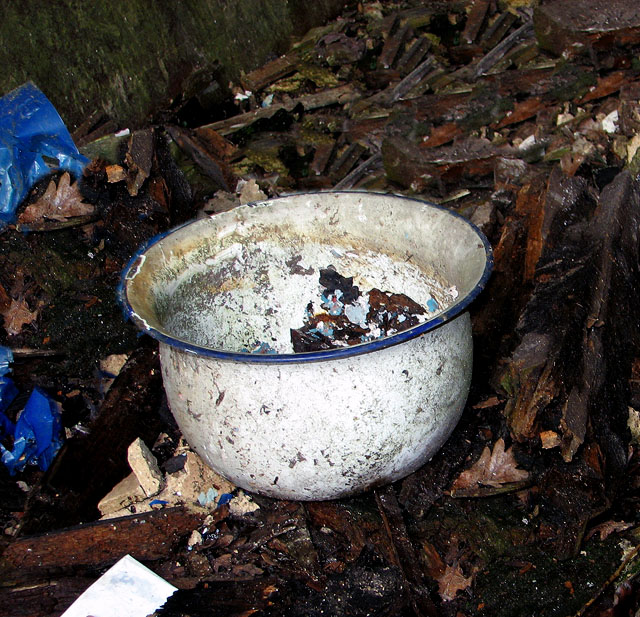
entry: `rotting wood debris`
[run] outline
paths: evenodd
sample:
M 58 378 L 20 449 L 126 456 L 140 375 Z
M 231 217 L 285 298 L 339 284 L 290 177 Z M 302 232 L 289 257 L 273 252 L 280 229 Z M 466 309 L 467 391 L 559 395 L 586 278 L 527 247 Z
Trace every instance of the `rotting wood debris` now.
M 46 474 L 30 468 L 13 478 L 0 466 L 0 514 L 5 534 L 0 541 L 0 600 L 12 615 L 59 615 L 95 578 L 128 552 L 180 589 L 157 615 L 348 615 L 501 616 L 630 615 L 638 609 L 640 525 L 640 348 L 638 339 L 640 184 L 640 8 L 624 0 L 556 2 L 442 0 L 437 2 L 363 2 L 335 21 L 308 33 L 287 52 L 231 85 L 225 109 L 198 109 L 208 124 L 188 122 L 198 100 L 176 101 L 157 121 L 126 136 L 102 135 L 112 125 L 98 122 L 73 137 L 93 161 L 79 187 L 83 199 L 67 199 L 68 182 L 58 178 L 59 201 L 47 181 L 33 190 L 16 227 L 0 235 L 0 343 L 16 350 L 12 375 L 23 393 L 41 385 L 61 403 L 68 441 Z M 481 227 L 494 246 L 495 271 L 488 287 L 472 309 L 475 349 L 473 386 L 463 418 L 449 441 L 428 465 L 399 483 L 352 499 L 315 504 L 278 501 L 252 496 L 257 510 L 188 503 L 145 513 L 129 503 L 130 517 L 102 520 L 96 504 L 131 472 L 126 452 L 138 437 L 150 447 L 166 477 L 174 472 L 181 438 L 164 404 L 156 347 L 123 322 L 113 296 L 119 272 L 144 240 L 188 219 L 228 209 L 240 203 L 287 192 L 330 188 L 399 192 L 455 209 Z M 101 361 L 117 356 L 127 360 L 115 380 L 100 372 Z M 18 414 L 23 397 L 8 412 Z

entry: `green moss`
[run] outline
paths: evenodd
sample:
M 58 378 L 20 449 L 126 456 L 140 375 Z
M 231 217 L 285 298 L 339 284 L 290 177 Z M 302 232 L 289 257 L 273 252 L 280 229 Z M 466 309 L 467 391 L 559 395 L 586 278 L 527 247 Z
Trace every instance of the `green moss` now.
M 157 3 L 149 0 L 109 3 L 88 3 L 75 0 L 61 0 L 55 3 L 15 2 L 0 0 L 3 19 L 0 25 L 0 64 L 11 69 L 0 74 L 0 92 L 6 92 L 29 80 L 34 81 L 48 96 L 72 130 L 96 110 L 106 112 L 123 126 L 137 127 L 180 90 L 180 85 L 194 71 L 221 64 L 225 78 L 235 79 L 244 71 L 257 67 L 272 54 L 285 52 L 291 36 L 302 34 L 308 27 L 337 13 L 343 5 L 335 0 L 324 0 L 300 11 L 300 2 L 280 0 L 248 0 L 241 2 L 185 0 L 179 3 Z
M 322 145 L 329 146 L 334 144 L 336 140 L 332 137 L 331 133 L 319 127 L 318 128 L 311 123 L 306 123 L 300 128 L 298 138 L 300 143 L 314 147 Z
M 640 148 L 638 148 L 630 162 L 628 162 L 627 166 L 631 173 L 635 176 L 640 174 Z
M 542 159 L 546 162 L 560 161 L 566 154 L 571 154 L 571 147 L 567 146 L 568 147 L 564 147 L 549 151 Z
M 311 80 L 318 88 L 330 88 L 339 85 L 339 81 L 335 74 L 331 70 L 318 66 L 310 64 L 305 64 L 299 67 L 299 73 L 305 78 Z
M 513 397 L 515 393 L 516 389 L 516 384 L 514 384 L 514 379 L 510 372 L 505 372 L 501 378 L 499 384 L 502 389 L 509 397 Z
M 325 134 L 338 133 L 342 128 L 342 118 L 338 116 L 334 116 L 323 114 L 318 115 L 305 115 L 302 119 L 302 130 Z
M 462 119 L 460 124 L 469 131 L 475 130 L 501 120 L 505 116 L 507 112 L 513 109 L 513 100 L 494 96 L 491 100 L 482 104 L 472 112 Z
M 278 80 L 278 81 L 267 88 L 267 91 L 271 93 L 294 93 L 299 91 L 304 80 L 304 79 L 298 72 L 290 77 Z
M 185 154 L 183 150 L 173 141 L 170 144 L 170 150 L 172 157 L 180 170 L 184 175 L 191 188 L 195 201 L 199 201 L 204 196 L 212 194 L 219 190 L 219 185 L 210 177 L 203 173 L 200 167 L 194 162 L 193 158 Z
M 433 508 L 429 516 L 422 524 L 421 534 L 425 534 L 430 541 L 438 543 L 436 538 L 455 536 L 462 539 L 474 554 L 474 561 L 479 560 L 483 563 L 488 564 L 499 558 L 517 558 L 532 532 L 529 525 L 522 521 L 524 517 L 515 505 L 513 496 L 499 496 L 493 498 L 477 500 L 445 499 L 438 508 Z
M 545 98 L 557 101 L 572 101 L 585 95 L 591 87 L 595 86 L 597 82 L 597 74 L 593 71 L 586 70 L 575 64 L 565 64 L 560 66 L 553 76 L 553 85 Z
M 474 572 L 472 587 L 465 593 L 460 593 L 456 599 L 457 609 L 469 617 L 565 617 L 573 614 L 583 606 L 618 568 L 622 553 L 619 536 L 613 535 L 601 542 L 596 536 L 584 544 L 581 551 L 571 559 L 559 560 L 551 552 L 545 552 L 536 538 L 537 519 L 521 505 L 514 494 L 481 499 L 460 499 L 444 498 L 434 506 L 424 520 L 416 523 L 410 532 L 417 542 L 427 542 L 435 548 L 443 559 L 455 559 L 466 572 Z
M 269 151 L 263 150 L 261 151 L 253 151 L 247 152 L 247 157 L 251 162 L 260 167 L 266 172 L 277 173 L 284 175 L 288 175 L 288 169 L 282 162 L 279 155 L 279 151 Z
M 120 164 L 122 159 L 121 154 L 122 148 L 129 139 L 129 135 L 124 135 L 118 136 L 114 134 L 109 134 L 90 143 L 79 149 L 81 153 L 91 160 L 98 158 L 106 161 L 111 164 Z
M 573 614 L 586 604 L 616 569 L 621 555 L 621 550 L 618 546 L 619 538 L 612 537 L 603 542 L 596 540 L 589 541 L 582 551 L 573 559 L 561 561 L 534 548 L 522 552 L 518 561 L 496 560 L 476 575 L 473 607 L 469 607 L 471 614 L 495 617 L 565 617 Z M 482 606 L 481 610 L 477 610 L 478 605 Z
M 468 131 L 472 131 L 500 120 L 505 116 L 507 112 L 513 109 L 513 99 L 499 96 L 489 87 L 485 85 L 480 85 L 475 87 L 469 99 L 470 112 L 459 123 Z

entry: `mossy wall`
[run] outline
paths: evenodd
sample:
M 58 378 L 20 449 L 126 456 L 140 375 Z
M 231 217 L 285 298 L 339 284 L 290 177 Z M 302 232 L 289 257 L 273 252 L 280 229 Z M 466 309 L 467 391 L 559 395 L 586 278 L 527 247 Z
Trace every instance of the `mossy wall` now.
M 114 2 L 67 0 L 49 0 L 45 2 L 0 0 L 0 67 L 0 95 L 30 80 L 42 89 L 56 107 L 72 131 L 95 111 L 104 111 L 120 125 L 134 127 L 145 122 L 151 114 L 181 92 L 186 80 L 199 72 L 206 77 L 219 63 L 224 79 L 231 79 L 262 64 L 270 55 L 286 52 L 292 39 L 336 16 L 349 0 L 180 0 L 131 0 Z

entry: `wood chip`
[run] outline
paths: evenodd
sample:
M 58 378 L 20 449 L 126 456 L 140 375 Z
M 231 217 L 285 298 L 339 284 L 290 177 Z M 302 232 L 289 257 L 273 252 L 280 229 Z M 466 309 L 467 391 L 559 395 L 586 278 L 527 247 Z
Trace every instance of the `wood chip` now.
M 543 449 L 549 449 L 560 446 L 562 442 L 561 441 L 560 436 L 557 432 L 550 430 L 540 432 L 540 436 L 541 444 Z
M 306 111 L 337 104 L 343 105 L 357 100 L 361 95 L 353 84 L 346 84 L 336 88 L 320 91 L 314 94 L 304 95 L 292 100 L 285 104 L 279 104 L 238 115 L 225 120 L 215 122 L 205 126 L 218 132 L 222 135 L 227 135 L 247 126 L 259 119 L 271 117 L 278 109 L 292 110 L 300 103 Z
M 250 72 L 241 78 L 241 82 L 246 91 L 257 92 L 270 85 L 280 79 L 292 73 L 296 70 L 298 60 L 297 55 L 283 55 Z
M 475 0 L 469 12 L 462 36 L 463 41 L 468 44 L 474 43 L 479 33 L 484 21 L 490 4 L 489 0 Z

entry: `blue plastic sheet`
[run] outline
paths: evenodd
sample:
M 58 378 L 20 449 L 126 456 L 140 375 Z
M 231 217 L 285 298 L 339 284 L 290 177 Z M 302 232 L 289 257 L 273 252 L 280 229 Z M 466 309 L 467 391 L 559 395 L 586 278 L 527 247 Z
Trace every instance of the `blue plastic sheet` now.
M 23 470 L 27 464 L 38 464 L 41 470 L 47 470 L 55 455 L 62 445 L 62 427 L 59 406 L 44 391 L 36 387 L 33 391 L 23 411 L 20 415 L 15 425 L 13 447 L 11 451 L 0 445 L 1 460 L 9 470 L 11 475 Z
M 29 82 L 0 98 L 0 228 L 14 221 L 17 208 L 35 182 L 54 171 L 61 170 L 67 171 L 77 177 L 81 176 L 84 168 L 89 160 L 79 153 L 64 123 L 54 107 L 42 92 L 32 82 Z
M 6 466 L 12 475 L 21 470 L 28 464 L 37 463 L 42 470 L 46 470 L 62 444 L 62 430 L 60 408 L 40 387 L 34 389 L 25 407 L 15 424 L 4 413 L 18 393 L 18 389 L 8 375 L 13 356 L 9 348 L 0 346 L 0 442 L 9 438 L 13 440 L 13 446 L 10 451 L 0 443 L 0 459 Z
M 14 425 L 4 413 L 14 399 L 18 395 L 18 390 L 13 381 L 8 375 L 10 371 L 10 365 L 13 360 L 13 355 L 10 349 L 0 345 L 0 439 L 4 439 L 7 436 L 13 436 L 15 429 Z

